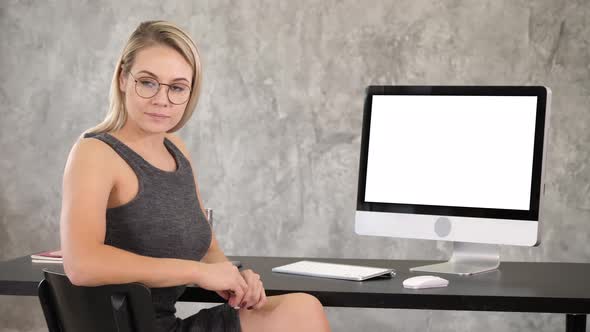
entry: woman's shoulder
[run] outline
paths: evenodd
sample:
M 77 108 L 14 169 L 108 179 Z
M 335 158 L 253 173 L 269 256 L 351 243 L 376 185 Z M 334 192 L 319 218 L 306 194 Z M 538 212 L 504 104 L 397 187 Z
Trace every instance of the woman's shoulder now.
M 86 138 L 80 136 L 74 143 L 71 149 L 64 169 L 63 180 L 64 191 L 71 193 L 84 193 L 84 199 L 106 199 L 116 183 L 118 176 L 116 161 L 113 157 L 113 153 L 106 144 L 96 139 Z M 71 200 L 74 196 L 68 196 Z
M 94 135 L 87 136 L 85 132 L 78 137 L 72 149 L 79 153 L 90 154 L 95 154 L 102 155 L 110 152 L 111 148 L 104 142 L 100 140 L 93 137 Z
M 114 158 L 116 156 L 113 150 L 105 143 L 97 139 L 90 137 L 86 137 L 82 133 L 74 143 L 70 151 L 68 159 L 69 164 L 79 165 L 98 164 L 105 166 L 111 165 Z

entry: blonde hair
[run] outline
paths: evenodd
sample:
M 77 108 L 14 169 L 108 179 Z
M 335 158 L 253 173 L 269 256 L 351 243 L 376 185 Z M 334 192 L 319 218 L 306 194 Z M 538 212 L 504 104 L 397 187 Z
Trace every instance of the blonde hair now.
M 120 89 L 119 75 L 127 74 L 133 66 L 137 53 L 144 48 L 156 45 L 162 45 L 170 47 L 178 51 L 191 66 L 193 77 L 190 96 L 183 115 L 178 124 L 167 132 L 174 132 L 182 128 L 191 117 L 199 98 L 202 78 L 201 62 L 197 47 L 189 35 L 171 22 L 161 21 L 143 21 L 130 36 L 116 65 L 111 84 L 109 99 L 110 103 L 108 112 L 104 120 L 96 126 L 87 130 L 86 133 L 98 133 L 114 131 L 121 129 L 127 120 L 127 111 L 125 106 L 123 93 Z

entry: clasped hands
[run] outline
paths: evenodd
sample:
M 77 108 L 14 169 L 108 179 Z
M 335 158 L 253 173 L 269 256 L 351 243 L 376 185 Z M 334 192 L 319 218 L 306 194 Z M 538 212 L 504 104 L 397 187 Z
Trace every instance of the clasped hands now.
M 262 308 L 267 300 L 263 285 L 258 274 L 249 269 L 241 271 L 230 262 L 223 262 L 219 263 L 205 264 L 204 268 L 204 277 L 199 284 L 203 288 L 215 291 L 218 295 L 227 300 L 229 305 L 236 309 L 245 309 L 249 310 Z

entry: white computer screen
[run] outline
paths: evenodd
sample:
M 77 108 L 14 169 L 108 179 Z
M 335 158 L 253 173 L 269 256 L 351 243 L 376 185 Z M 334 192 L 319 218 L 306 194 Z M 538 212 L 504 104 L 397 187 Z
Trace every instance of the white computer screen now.
M 373 202 L 521 210 L 529 210 L 530 201 L 537 96 L 465 96 L 413 95 L 374 95 L 372 101 L 365 192 L 365 202 Z

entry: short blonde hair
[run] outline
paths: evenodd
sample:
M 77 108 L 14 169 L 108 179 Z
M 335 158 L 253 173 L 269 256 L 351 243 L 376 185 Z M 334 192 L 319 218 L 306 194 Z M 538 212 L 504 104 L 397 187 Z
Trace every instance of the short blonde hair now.
M 133 65 L 138 52 L 145 48 L 156 45 L 162 45 L 170 47 L 178 51 L 191 66 L 193 77 L 190 96 L 183 115 L 178 124 L 167 132 L 176 132 L 185 125 L 192 115 L 199 99 L 202 79 L 202 71 L 199 53 L 195 44 L 189 35 L 172 23 L 160 20 L 142 22 L 131 35 L 124 48 L 121 56 L 117 62 L 110 88 L 110 103 L 108 112 L 104 120 L 96 126 L 86 131 L 88 133 L 98 133 L 114 131 L 121 129 L 127 120 L 127 111 L 125 107 L 124 96 L 120 89 L 119 77 L 122 73 L 127 74 Z

